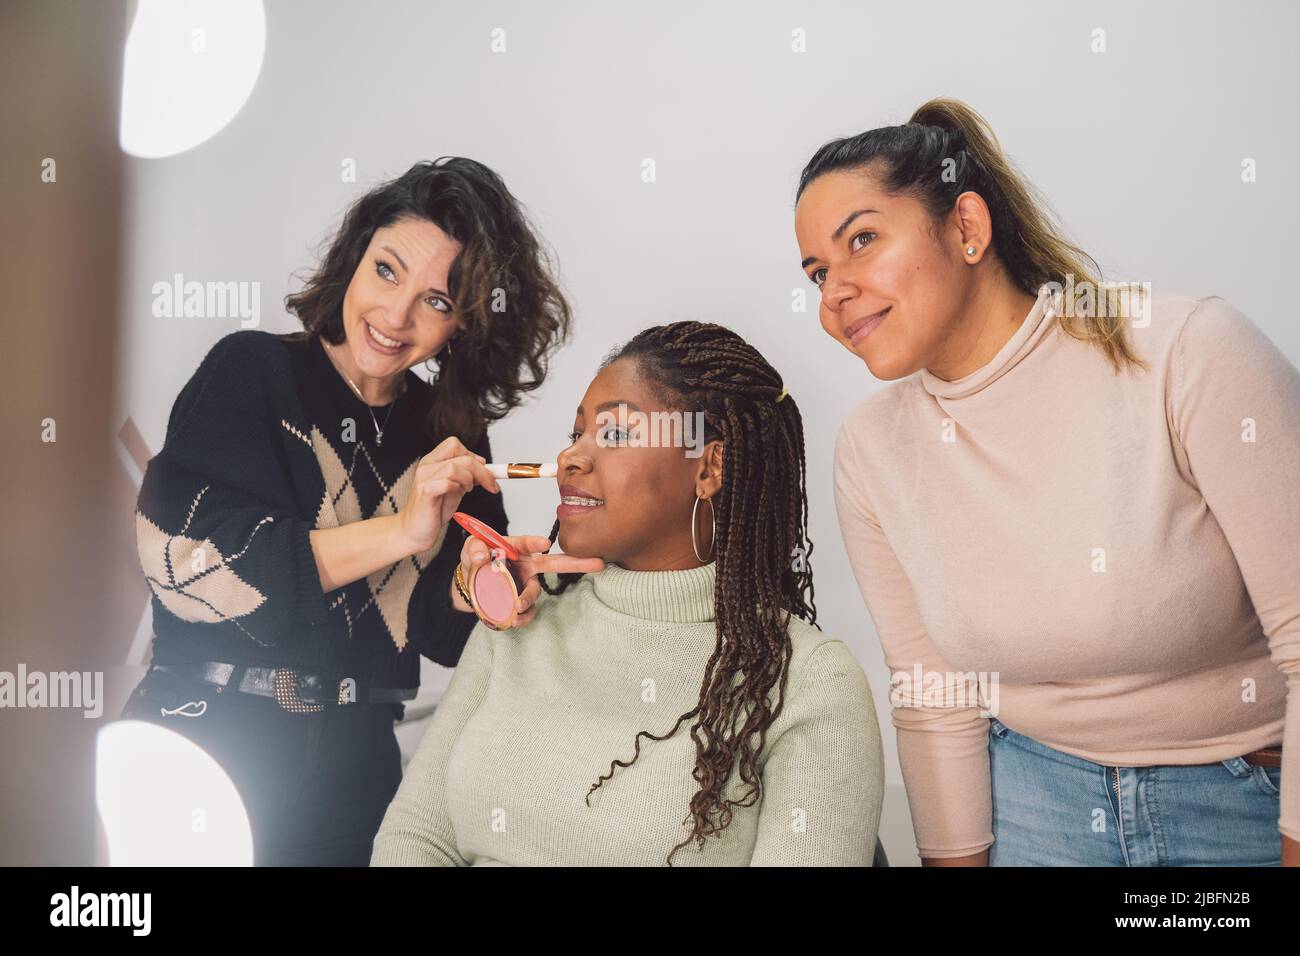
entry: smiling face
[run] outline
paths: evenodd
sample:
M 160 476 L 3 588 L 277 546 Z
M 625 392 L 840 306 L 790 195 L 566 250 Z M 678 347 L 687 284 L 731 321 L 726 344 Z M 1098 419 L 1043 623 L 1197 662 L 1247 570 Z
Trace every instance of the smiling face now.
M 343 300 L 342 314 L 346 343 L 331 350 L 369 402 L 387 401 L 405 371 L 439 352 L 454 335 L 465 327 L 463 318 L 447 292 L 448 274 L 461 245 L 428 220 L 408 218 L 376 230 L 350 281 Z
M 687 457 L 687 448 L 653 444 L 645 421 L 635 414 L 672 411 L 643 379 L 634 361 L 622 358 L 605 367 L 590 384 L 575 417 L 571 444 L 558 455 L 557 485 L 562 497 L 579 496 L 601 502 L 595 505 L 561 504 L 557 509 L 560 548 L 567 554 L 582 557 L 600 557 L 630 570 L 672 570 L 699 567 L 692 544 L 690 525 L 696 495 L 713 497 L 721 487 L 722 442 L 706 442 L 699 457 Z M 699 505 L 698 548 L 707 555 L 711 546 L 707 503 Z M 627 405 L 626 430 L 617 421 L 619 403 Z
M 871 175 L 861 172 L 838 171 L 820 176 L 805 188 L 796 207 L 795 229 L 804 271 L 821 291 L 820 320 L 825 331 L 865 362 L 873 375 L 882 380 L 900 379 L 924 367 L 932 370 L 952 364 L 956 355 L 970 350 L 958 329 L 973 292 L 975 270 L 967 267 L 961 249 L 979 231 L 979 208 L 964 218 L 957 213 L 942 224 L 937 237 L 928 212 L 920 202 L 908 196 L 890 196 L 879 189 Z M 987 241 L 976 239 L 979 250 L 987 248 Z

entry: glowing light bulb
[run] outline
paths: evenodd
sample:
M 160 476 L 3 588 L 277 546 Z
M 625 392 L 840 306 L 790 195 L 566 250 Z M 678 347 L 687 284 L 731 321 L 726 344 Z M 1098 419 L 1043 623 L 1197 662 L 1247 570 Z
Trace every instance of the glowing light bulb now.
M 146 721 L 117 719 L 98 731 L 96 742 L 95 797 L 109 866 L 252 866 L 253 846 L 250 824 L 242 799 L 226 772 L 206 751 L 181 734 Z
M 250 95 L 260 73 L 266 45 L 265 14 L 261 0 L 140 0 L 125 46 L 119 139 L 123 150 L 141 158 L 163 158 L 194 148 L 220 131 L 238 114 Z

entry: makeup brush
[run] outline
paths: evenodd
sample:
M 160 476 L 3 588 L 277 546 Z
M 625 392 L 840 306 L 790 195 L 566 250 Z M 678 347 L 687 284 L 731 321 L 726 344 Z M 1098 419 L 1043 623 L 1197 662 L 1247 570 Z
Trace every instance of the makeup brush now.
M 557 463 L 513 463 L 507 464 L 487 463 L 486 468 L 492 476 L 498 479 L 531 478 L 555 478 L 558 472 Z

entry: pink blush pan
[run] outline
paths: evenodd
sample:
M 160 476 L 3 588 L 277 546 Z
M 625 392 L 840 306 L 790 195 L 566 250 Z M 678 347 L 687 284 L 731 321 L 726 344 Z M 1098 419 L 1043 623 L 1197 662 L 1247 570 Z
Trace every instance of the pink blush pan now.
M 511 574 L 498 571 L 489 564 L 477 568 L 472 586 L 475 599 L 481 611 L 495 623 L 504 623 L 512 616 L 518 592 Z

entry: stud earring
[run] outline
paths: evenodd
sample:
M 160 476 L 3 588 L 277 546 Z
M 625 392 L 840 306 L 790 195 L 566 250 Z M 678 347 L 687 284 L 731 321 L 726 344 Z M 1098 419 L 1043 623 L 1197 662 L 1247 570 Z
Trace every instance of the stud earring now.
M 966 254 L 969 256 L 974 256 L 977 250 L 974 246 L 968 246 L 966 249 Z

